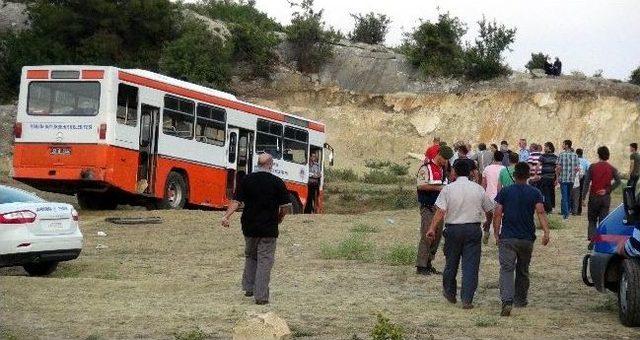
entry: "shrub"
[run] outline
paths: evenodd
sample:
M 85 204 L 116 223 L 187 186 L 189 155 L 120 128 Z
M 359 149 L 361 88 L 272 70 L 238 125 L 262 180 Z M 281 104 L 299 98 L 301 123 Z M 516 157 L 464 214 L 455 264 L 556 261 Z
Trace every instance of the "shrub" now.
M 481 80 L 486 80 L 511 73 L 509 67 L 503 62 L 502 53 L 506 50 L 510 50 L 509 47 L 515 40 L 516 29 L 507 28 L 503 25 L 498 25 L 495 21 L 490 22 L 484 18 L 478 22 L 479 28 L 479 37 L 475 39 L 475 44 L 467 49 L 465 53 L 465 75 L 468 79 L 476 81 Z
M 221 38 L 211 34 L 205 24 L 195 19 L 185 23 L 180 37 L 165 46 L 160 62 L 160 70 L 167 74 L 187 81 L 224 89 L 226 88 L 230 78 L 231 56 L 232 47 L 230 42 L 224 42 Z
M 366 240 L 364 236 L 361 234 L 356 233 L 351 235 L 346 239 L 340 242 L 336 245 L 329 245 L 325 244 L 321 245 L 321 258 L 326 259 L 356 260 L 365 261 L 369 261 L 373 260 L 373 254 L 374 246 L 372 242 Z
M 524 67 L 529 70 L 538 69 L 544 69 L 545 63 L 546 63 L 549 56 L 541 52 L 537 53 L 533 53 L 531 54 L 531 58 Z
M 233 44 L 233 60 L 245 62 L 251 67 L 251 76 L 267 77 L 272 73 L 276 60 L 275 48 L 279 41 L 274 31 L 282 30 L 282 26 L 257 9 L 254 1 L 243 1 L 237 2 L 221 0 L 209 0 L 189 7 L 197 12 L 208 17 L 224 21 L 232 34 Z
M 393 184 L 397 183 L 403 180 L 398 178 L 398 176 L 387 171 L 383 170 L 376 169 L 372 169 L 365 174 L 362 179 L 363 182 L 371 184 Z
M 457 76 L 462 74 L 463 70 L 463 48 L 461 42 L 461 38 L 466 32 L 466 28 L 459 18 L 446 13 L 439 15 L 438 21 L 433 23 L 428 21 L 422 22 L 413 32 L 405 34 L 405 38 L 403 44 L 400 49 L 402 53 L 406 54 L 410 62 L 421 70 L 425 75 L 432 76 Z
M 326 181 L 340 181 L 353 182 L 358 180 L 358 176 L 352 169 L 348 169 L 344 168 L 342 169 L 326 168 L 324 173 Z
M 394 163 L 389 166 L 389 172 L 397 176 L 404 176 L 408 175 L 408 173 L 409 165 L 402 165 L 395 163 Z
M 563 229 L 564 226 L 562 221 L 556 216 L 551 215 L 547 215 L 548 222 L 549 226 L 549 229 L 554 230 L 558 230 Z
M 632 84 L 639 85 L 640 87 L 640 67 L 637 67 L 632 73 L 630 77 L 629 82 Z
M 393 323 L 386 317 L 381 314 L 377 314 L 377 322 L 372 331 L 371 336 L 373 340 L 404 340 L 404 332 L 401 326 Z
M 366 160 L 365 161 L 365 167 L 373 169 L 381 169 L 387 167 L 391 165 L 391 162 L 389 161 L 381 161 L 373 159 L 368 159 Z
M 174 334 L 175 339 L 178 340 L 203 340 L 207 338 L 207 334 L 203 332 L 199 327 L 195 329 L 187 332 Z
M 386 263 L 392 265 L 396 266 L 405 265 L 410 265 L 414 264 L 417 254 L 417 248 L 413 245 L 395 245 L 390 248 L 383 258 Z
M 293 15 L 290 25 L 286 28 L 287 40 L 291 43 L 298 70 L 302 72 L 313 73 L 318 72 L 320 67 L 333 55 L 332 45 L 339 37 L 337 33 L 331 29 L 325 29 L 325 24 L 322 18 L 323 14 L 323 10 L 317 11 L 313 9 L 313 0 L 303 0 L 299 3 L 295 3 L 291 2 L 291 6 L 297 8 Z
M 361 42 L 369 44 L 379 44 L 384 42 L 386 34 L 388 33 L 388 27 L 391 21 L 385 14 L 378 14 L 371 12 L 365 15 L 359 14 L 351 14 L 351 16 L 355 22 L 355 26 L 353 31 L 349 33 L 349 40 L 356 42 Z

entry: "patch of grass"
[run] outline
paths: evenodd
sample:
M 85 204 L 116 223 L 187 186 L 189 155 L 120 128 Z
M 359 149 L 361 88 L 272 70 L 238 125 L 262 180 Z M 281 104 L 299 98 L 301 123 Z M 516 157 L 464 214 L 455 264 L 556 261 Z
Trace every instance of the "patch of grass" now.
M 559 230 L 564 228 L 564 225 L 562 220 L 557 216 L 551 215 L 549 215 L 547 216 L 549 224 L 549 229 L 554 230 Z
M 177 333 L 174 334 L 175 340 L 203 340 L 207 338 L 207 334 L 203 332 L 200 328 L 197 327 L 196 329 L 189 331 Z
M 379 232 L 379 228 L 378 227 L 362 223 L 357 223 L 351 230 L 352 232 L 357 233 L 375 233 Z
M 372 169 L 382 169 L 390 166 L 393 164 L 389 161 L 383 161 L 372 159 L 369 159 L 365 160 L 365 167 Z
M 616 312 L 618 308 L 617 303 L 614 299 L 609 297 L 606 300 L 595 303 L 589 306 L 589 310 L 595 312 L 608 313 L 612 312 Z
M 324 172 L 325 178 L 328 181 L 337 181 L 354 182 L 359 180 L 358 176 L 353 169 L 344 168 L 338 169 L 327 167 Z
M 13 332 L 1 325 L 0 326 L 0 339 L 7 340 L 17 340 L 19 339 L 17 335 L 16 336 Z
M 399 176 L 388 171 L 381 170 L 377 169 L 374 169 L 369 171 L 363 176 L 362 181 L 366 183 L 373 184 L 390 184 L 401 183 L 406 180 Z
M 58 269 L 54 272 L 53 277 L 64 278 L 75 278 L 80 277 L 80 276 L 83 271 L 83 267 L 72 263 L 69 263 L 62 266 L 58 267 Z
M 291 326 L 290 328 L 292 333 L 292 336 L 293 338 L 310 337 L 314 335 L 311 331 L 299 328 L 295 326 Z
M 364 261 L 371 261 L 373 258 L 374 243 L 366 240 L 362 233 L 356 233 L 350 235 L 348 238 L 335 245 L 331 245 L 325 244 L 321 245 L 321 259 L 327 259 L 355 260 Z
M 386 317 L 381 314 L 377 314 L 377 322 L 373 329 L 371 333 L 371 338 L 374 340 L 405 340 L 404 332 L 402 327 L 392 322 Z
M 497 317 L 493 316 L 480 316 L 475 319 L 475 326 L 480 327 L 492 327 L 497 326 L 498 322 L 498 321 Z
M 399 245 L 395 245 L 390 248 L 383 258 L 384 262 L 390 265 L 398 266 L 405 265 L 409 265 L 414 264 L 417 254 L 417 250 L 415 245 L 400 244 Z
M 98 340 L 102 339 L 102 337 L 96 334 L 93 334 L 89 335 L 89 336 L 84 339 L 86 340 Z

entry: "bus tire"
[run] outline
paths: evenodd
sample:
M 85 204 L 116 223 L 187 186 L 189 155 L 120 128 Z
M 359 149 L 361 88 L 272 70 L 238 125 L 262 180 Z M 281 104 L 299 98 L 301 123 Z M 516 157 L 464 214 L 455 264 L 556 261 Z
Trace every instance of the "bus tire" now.
M 290 192 L 289 195 L 290 200 L 292 205 L 292 214 L 302 214 L 303 212 L 303 208 L 301 203 L 296 194 Z
M 618 296 L 618 303 L 619 317 L 622 324 L 629 327 L 635 327 L 640 326 L 640 263 L 632 259 L 626 259 L 622 261 L 621 272 L 619 283 Z
M 82 210 L 116 210 L 118 203 L 113 196 L 106 193 L 79 192 L 78 192 L 77 195 L 77 200 L 79 205 Z
M 159 209 L 183 209 L 187 203 L 188 189 L 188 185 L 183 175 L 175 171 L 171 171 L 168 176 L 166 182 L 163 196 L 158 205 Z

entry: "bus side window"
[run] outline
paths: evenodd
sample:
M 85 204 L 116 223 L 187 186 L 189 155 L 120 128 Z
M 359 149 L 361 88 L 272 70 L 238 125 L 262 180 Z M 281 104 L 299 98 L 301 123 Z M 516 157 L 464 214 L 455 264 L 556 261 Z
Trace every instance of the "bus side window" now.
M 299 164 L 307 164 L 308 136 L 308 132 L 301 129 L 294 128 L 287 125 L 284 130 L 284 145 L 283 143 L 284 152 L 283 159 L 286 161 Z
M 118 123 L 130 126 L 137 126 L 138 108 L 138 88 L 136 87 L 120 83 L 118 87 L 117 110 L 117 121 Z
M 268 153 L 272 155 L 274 159 L 282 159 L 282 145 L 283 125 L 281 124 L 261 119 L 258 119 L 257 123 L 256 142 L 256 153 Z
M 164 102 L 163 120 L 162 125 L 164 134 L 192 140 L 194 134 L 195 108 L 195 102 L 188 100 L 168 95 L 166 95 Z

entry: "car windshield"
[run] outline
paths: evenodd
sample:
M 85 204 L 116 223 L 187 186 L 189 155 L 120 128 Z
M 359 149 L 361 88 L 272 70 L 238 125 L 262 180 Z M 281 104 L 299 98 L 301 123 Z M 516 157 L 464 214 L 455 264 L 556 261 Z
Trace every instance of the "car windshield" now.
M 66 82 L 31 82 L 29 85 L 27 111 L 29 115 L 73 116 L 93 116 L 97 115 L 99 109 L 100 93 L 100 84 L 97 82 Z
M 35 195 L 22 190 L 4 186 L 0 186 L 0 204 L 15 203 L 34 203 L 45 202 Z

